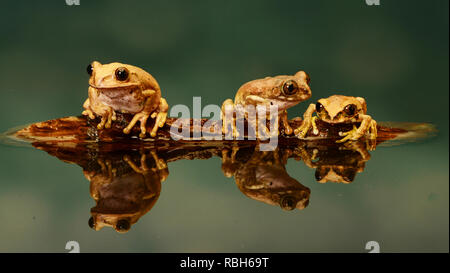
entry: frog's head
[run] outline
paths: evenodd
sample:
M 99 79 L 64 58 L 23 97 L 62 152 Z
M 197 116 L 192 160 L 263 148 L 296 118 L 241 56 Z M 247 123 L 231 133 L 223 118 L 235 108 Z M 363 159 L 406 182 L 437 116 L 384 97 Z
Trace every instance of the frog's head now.
M 146 72 L 141 69 L 137 67 L 125 64 L 118 63 L 102 64 L 99 62 L 95 61 L 87 66 L 87 72 L 90 76 L 89 85 L 97 89 L 127 89 L 134 88 L 140 86 L 142 82 L 141 75 Z
M 238 92 L 245 96 L 256 95 L 264 99 L 269 100 L 271 105 L 276 105 L 279 111 L 285 110 L 297 104 L 302 101 L 309 99 L 311 97 L 310 78 L 304 71 L 298 71 L 294 76 L 287 75 L 283 75 L 250 81 L 242 86 Z
M 92 215 L 89 219 L 88 223 L 89 227 L 97 231 L 101 229 L 105 226 L 109 226 L 114 228 L 117 232 L 122 233 L 128 232 L 130 229 L 132 224 L 131 219 L 130 217 L 125 217 L 121 215 L 106 214 L 92 213 Z
M 361 97 L 355 97 L 338 95 L 334 95 L 327 98 L 323 98 L 319 100 L 316 104 L 316 112 L 319 118 L 324 121 L 330 123 L 335 123 L 356 122 L 360 121 L 359 115 L 366 114 L 367 110 L 365 99 Z
M 353 166 L 331 166 L 323 165 L 316 168 L 315 175 L 316 181 L 320 183 L 325 183 L 329 181 L 339 183 L 343 183 L 347 184 L 352 182 L 355 178 L 356 174 L 358 173 L 358 169 Z
M 303 71 L 298 71 L 295 75 L 291 76 L 277 76 L 273 78 L 272 77 L 273 83 L 272 89 L 269 93 L 269 99 L 274 103 L 278 105 L 279 110 L 284 110 L 310 98 L 311 96 L 311 89 L 309 85 L 310 81 L 310 77 Z

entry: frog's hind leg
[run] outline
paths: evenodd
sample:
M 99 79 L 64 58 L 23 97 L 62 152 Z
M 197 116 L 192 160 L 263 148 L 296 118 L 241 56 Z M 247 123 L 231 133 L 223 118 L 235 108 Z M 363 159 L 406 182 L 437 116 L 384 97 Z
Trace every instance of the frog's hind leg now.
M 86 115 L 89 116 L 90 119 L 95 119 L 95 115 L 94 114 L 90 108 L 90 102 L 89 98 L 87 98 L 83 105 L 84 110 L 85 109 L 82 113 L 82 115 Z

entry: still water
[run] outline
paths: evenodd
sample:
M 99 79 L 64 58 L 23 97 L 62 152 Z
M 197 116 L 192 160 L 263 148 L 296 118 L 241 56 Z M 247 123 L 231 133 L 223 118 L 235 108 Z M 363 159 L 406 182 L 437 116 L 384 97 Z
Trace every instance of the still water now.
M 78 241 L 81 252 L 367 252 L 365 246 L 368 241 L 377 241 L 382 252 L 413 251 L 446 251 L 448 247 L 448 158 L 434 135 L 425 139 L 416 139 L 412 142 L 388 141 L 380 144 L 372 151 L 364 140 L 337 146 L 321 141 L 290 141 L 288 145 L 282 144 L 274 151 L 262 152 L 254 142 L 184 142 L 158 141 L 141 145 L 126 143 L 85 143 L 80 144 L 43 141 L 20 145 L 6 138 L 1 147 L 2 152 L 1 217 L 9 220 L 2 224 L 1 251 L 66 252 L 65 246 L 68 241 Z M 8 154 L 15 154 L 16 160 L 8 160 Z M 20 170 L 9 172 L 8 168 Z

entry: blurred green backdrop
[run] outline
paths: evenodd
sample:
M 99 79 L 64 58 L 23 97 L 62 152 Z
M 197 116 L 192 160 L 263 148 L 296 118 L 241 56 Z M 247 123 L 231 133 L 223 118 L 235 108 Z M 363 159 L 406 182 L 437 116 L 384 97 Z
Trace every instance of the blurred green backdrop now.
M 286 212 L 247 198 L 240 193 L 232 180 L 221 176 L 219 160 L 176 162 L 169 166 L 170 174 L 157 205 L 124 236 L 111 230 L 93 231 L 88 228 L 89 209 L 95 204 L 88 194 L 89 185 L 79 167 L 66 164 L 31 148 L 0 146 L 0 215 L 4 221 L 0 230 L 0 251 L 64 251 L 65 241 L 78 240 L 82 251 L 207 251 L 294 251 L 364 251 L 365 241 L 379 240 L 382 251 L 448 251 L 448 209 L 449 25 L 447 0 L 421 1 L 381 1 L 381 6 L 367 6 L 364 0 L 341 1 L 325 0 L 303 1 L 80 1 L 80 6 L 67 6 L 64 0 L 42 1 L 3 1 L 0 11 L 0 132 L 23 124 L 81 113 L 81 106 L 87 95 L 87 76 L 85 68 L 93 59 L 105 63 L 116 61 L 137 65 L 154 75 L 170 105 L 183 104 L 192 106 L 192 96 L 202 96 L 202 104 L 221 104 L 226 98 L 232 98 L 241 84 L 252 79 L 281 74 L 292 74 L 303 68 L 312 78 L 312 101 L 337 93 L 362 96 L 367 100 L 369 113 L 378 121 L 434 122 L 439 130 L 438 136 L 423 143 L 378 149 L 362 174 L 350 185 L 320 185 L 313 180 L 313 172 L 300 162 L 288 162 L 289 174 L 312 189 L 310 205 L 304 211 Z M 290 117 L 301 116 L 309 102 L 291 108 Z

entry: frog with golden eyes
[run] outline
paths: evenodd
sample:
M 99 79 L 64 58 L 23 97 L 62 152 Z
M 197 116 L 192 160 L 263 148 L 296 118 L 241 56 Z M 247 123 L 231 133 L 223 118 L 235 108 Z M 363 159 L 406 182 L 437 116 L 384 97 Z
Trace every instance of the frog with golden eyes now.
M 331 124 L 350 123 L 360 123 L 360 126 L 353 125 L 353 129 L 346 132 L 340 132 L 340 136 L 346 136 L 335 142 L 340 143 L 349 140 L 357 140 L 368 133 L 369 139 L 374 140 L 377 136 L 377 123 L 367 113 L 367 107 L 365 99 L 361 97 L 357 97 L 338 95 L 334 95 L 327 98 L 322 98 L 315 104 L 310 104 L 303 117 L 303 122 L 301 126 L 293 131 L 298 138 L 304 138 L 308 131 L 312 128 L 315 135 L 319 134 L 315 121 L 319 119 L 324 122 Z M 317 116 L 312 116 L 315 111 Z
M 116 120 L 116 115 L 115 111 L 119 111 L 123 113 L 129 113 L 134 115 L 132 119 L 123 131 L 125 134 L 129 134 L 134 125 L 139 121 L 140 123 L 140 137 L 143 138 L 146 134 L 146 122 L 149 117 L 156 118 L 155 123 L 150 133 L 151 137 L 155 137 L 159 126 L 163 127 L 167 118 L 168 105 L 165 99 L 161 97 L 161 91 L 158 83 L 150 74 L 140 68 L 130 65 L 118 63 L 102 64 L 96 61 L 87 66 L 87 71 L 90 76 L 88 93 L 89 97 L 83 104 L 84 111 L 81 114 L 89 116 L 92 120 L 97 116 L 101 117 L 101 122 L 97 125 L 97 129 L 110 128 L 112 121 Z
M 308 75 L 303 71 L 299 71 L 294 76 L 283 75 L 272 77 L 268 77 L 251 81 L 244 84 L 238 89 L 234 100 L 228 99 L 223 103 L 221 112 L 222 120 L 222 130 L 224 134 L 228 134 L 230 122 L 234 137 L 240 135 L 234 122 L 235 118 L 231 115 L 226 115 L 231 111 L 240 111 L 237 109 L 243 109 L 243 115 L 250 125 L 256 128 L 256 119 L 250 117 L 247 106 L 254 106 L 255 108 L 259 106 L 265 106 L 267 114 L 270 106 L 277 106 L 278 110 L 277 114 L 283 125 L 286 134 L 292 134 L 293 130 L 288 123 L 287 118 L 287 109 L 301 102 L 310 98 L 311 94 L 311 90 L 309 85 L 310 79 Z M 267 127 L 263 126 L 264 133 L 268 133 Z M 267 119 L 271 118 L 269 115 Z M 278 136 L 278 129 L 276 133 Z

